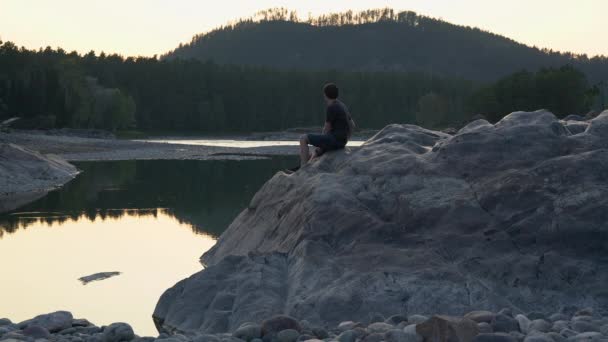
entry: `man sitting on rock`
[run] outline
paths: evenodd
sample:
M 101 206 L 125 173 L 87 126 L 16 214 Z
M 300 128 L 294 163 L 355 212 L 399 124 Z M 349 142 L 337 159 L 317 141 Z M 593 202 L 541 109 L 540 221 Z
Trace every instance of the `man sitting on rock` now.
M 327 151 L 340 149 L 344 148 L 354 129 L 355 125 L 345 104 L 338 100 L 339 91 L 337 85 L 330 83 L 325 85 L 323 89 L 325 100 L 327 105 L 326 114 L 326 118 L 322 134 L 305 134 L 300 137 L 300 155 L 301 167 L 305 165 L 309 160 L 321 155 Z M 308 144 L 317 147 L 310 157 Z

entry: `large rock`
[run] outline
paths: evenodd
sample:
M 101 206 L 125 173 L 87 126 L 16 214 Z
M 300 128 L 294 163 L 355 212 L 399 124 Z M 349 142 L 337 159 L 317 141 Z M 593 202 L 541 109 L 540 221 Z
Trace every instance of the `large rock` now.
M 47 330 L 52 333 L 60 331 L 71 327 L 72 325 L 73 316 L 70 312 L 66 311 L 56 311 L 56 312 L 40 315 L 28 320 L 22 322 L 18 324 L 21 329 L 26 329 L 31 326 L 41 327 Z
M 48 191 L 64 184 L 74 178 L 78 173 L 77 168 L 57 156 L 49 155 L 44 156 L 38 153 L 10 143 L 2 143 L 0 139 L 0 213 L 15 209 L 22 205 L 44 196 Z
M 608 279 L 608 129 L 608 111 L 591 121 L 585 131 L 574 135 L 551 112 L 515 112 L 494 125 L 478 119 L 452 135 L 408 125 L 389 125 L 354 152 L 347 150 L 329 153 L 291 175 L 280 172 L 265 184 L 220 238 L 217 244 L 201 258 L 207 269 L 181 281 L 162 295 L 153 314 L 160 331 L 206 331 L 218 318 L 219 309 L 213 306 L 217 297 L 231 296 L 230 307 L 222 311 L 225 331 L 233 331 L 244 322 L 282 313 L 316 324 L 334 325 L 347 320 L 367 322 L 369 312 L 377 312 L 387 317 L 394 314 L 439 313 L 458 316 L 481 308 L 492 312 L 511 307 L 517 313 L 541 309 L 545 312 L 558 312 L 561 306 L 592 307 L 601 313 L 608 311 L 608 292 L 604 289 Z M 497 315 L 492 325 L 497 333 L 520 330 L 507 315 Z
M 479 334 L 477 323 L 469 319 L 465 318 L 442 316 L 433 316 L 427 321 L 417 325 L 416 329 L 417 333 L 423 337 L 424 341 L 433 342 L 468 342 L 473 340 L 473 338 Z

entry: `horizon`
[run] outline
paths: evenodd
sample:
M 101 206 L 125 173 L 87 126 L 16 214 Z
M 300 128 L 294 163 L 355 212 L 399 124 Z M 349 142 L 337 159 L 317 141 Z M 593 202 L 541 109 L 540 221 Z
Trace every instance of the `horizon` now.
M 49 46 L 83 54 L 90 52 L 113 54 L 129 57 L 162 55 L 174 49 L 180 44 L 189 43 L 194 35 L 207 32 L 243 18 L 247 18 L 262 10 L 281 7 L 296 11 L 300 18 L 315 17 L 323 14 L 379 8 L 392 8 L 396 11 L 410 10 L 422 15 L 440 19 L 455 25 L 474 27 L 500 35 L 530 46 L 592 57 L 600 55 L 608 56 L 608 46 L 598 43 L 593 38 L 600 30 L 602 23 L 601 14 L 608 10 L 608 3 L 601 0 L 584 0 L 574 6 L 567 0 L 551 1 L 541 0 L 531 4 L 518 0 L 506 4 L 479 0 L 464 0 L 457 4 L 444 0 L 430 1 L 414 0 L 399 1 L 391 0 L 379 1 L 365 0 L 353 1 L 337 0 L 328 6 L 318 0 L 310 1 L 303 5 L 291 0 L 265 0 L 253 2 L 226 0 L 220 5 L 208 5 L 192 0 L 182 0 L 178 4 L 160 0 L 149 1 L 135 0 L 126 4 L 113 0 L 103 2 L 67 0 L 40 3 L 32 0 L 3 0 L 0 16 L 0 40 L 13 43 L 31 50 L 43 49 Z M 522 9 L 527 10 L 527 16 L 518 16 Z M 137 18 L 132 17 L 141 11 L 145 7 L 145 12 Z

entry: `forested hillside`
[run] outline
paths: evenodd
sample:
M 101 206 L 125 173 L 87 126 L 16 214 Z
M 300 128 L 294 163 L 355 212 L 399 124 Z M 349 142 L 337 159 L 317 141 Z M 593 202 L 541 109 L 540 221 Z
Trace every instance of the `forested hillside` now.
M 236 132 L 281 130 L 292 127 L 323 125 L 324 111 L 321 88 L 327 82 L 337 83 L 359 126 L 363 128 L 380 128 L 389 123 L 414 123 L 434 128 L 457 125 L 479 113 L 495 121 L 512 111 L 545 108 L 560 116 L 603 109 L 608 101 L 607 84 L 601 73 L 606 63 L 605 58 L 587 59 L 583 56 L 543 52 L 485 32 L 456 26 L 409 12 L 370 11 L 359 14 L 338 14 L 302 22 L 293 13 L 277 10 L 262 13 L 262 21 L 247 20 L 196 38 L 191 45 L 177 50 L 175 55 L 198 50 L 228 56 L 228 64 L 189 58 L 123 57 L 118 55 L 69 53 L 61 49 L 27 50 L 10 42 L 0 43 L 0 118 L 20 117 L 19 125 L 24 128 L 100 128 L 110 130 Z M 479 81 L 480 78 L 495 78 L 521 63 L 530 63 L 527 70 L 518 69 L 493 81 Z M 303 68 L 280 68 L 291 66 L 293 49 L 299 49 Z M 341 37 L 340 44 L 345 44 L 341 50 L 323 35 L 313 36 L 326 31 Z M 472 49 L 465 58 L 452 52 L 464 47 Z M 402 52 L 407 52 L 407 67 L 394 61 L 401 60 Z M 494 57 L 499 50 L 504 54 L 498 62 Z M 593 67 L 599 71 L 589 78 L 588 73 Z M 348 68 L 328 69 L 346 63 Z M 465 73 L 472 77 L 445 76 Z M 376 44 L 372 49 L 361 41 Z M 273 68 L 254 64 L 273 64 Z M 319 69 L 310 67 L 317 62 Z
M 524 45 L 508 38 L 475 28 L 450 24 L 444 21 L 410 12 L 396 12 L 390 9 L 371 10 L 358 13 L 349 12 L 333 14 L 302 20 L 293 12 L 280 8 L 260 12 L 254 16 L 203 34 L 196 35 L 189 44 L 181 45 L 164 58 L 196 58 L 200 60 L 213 59 L 216 63 L 267 66 L 286 69 L 293 68 L 313 70 L 337 69 L 342 70 L 367 70 L 418 71 L 437 75 L 459 77 L 474 80 L 494 80 L 523 69 L 536 70 L 542 67 L 559 67 L 565 64 L 571 64 L 585 73 L 593 83 L 608 79 L 608 58 L 557 52 Z

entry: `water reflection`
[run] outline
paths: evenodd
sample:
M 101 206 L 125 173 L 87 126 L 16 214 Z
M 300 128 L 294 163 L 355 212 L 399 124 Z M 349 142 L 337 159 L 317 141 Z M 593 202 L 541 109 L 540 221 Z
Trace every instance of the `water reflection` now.
M 66 186 L 23 208 L 0 217 L 0 260 L 4 260 L 0 285 L 0 317 L 8 317 L 15 321 L 25 320 L 39 314 L 60 310 L 69 310 L 77 317 L 84 317 L 101 326 L 118 321 L 130 322 L 139 335 L 152 335 L 156 333 L 151 317 L 155 304 L 164 290 L 201 269 L 199 256 L 215 244 L 215 238 L 246 205 L 257 189 L 279 169 L 294 165 L 298 161 L 293 158 L 277 158 L 268 160 L 228 161 L 134 161 L 77 163 L 84 172 Z M 79 278 L 102 272 L 121 272 L 117 276 L 83 285 Z
M 36 222 L 43 222 L 50 225 L 56 222 L 77 221 L 85 218 L 91 221 L 109 218 L 118 218 L 124 215 L 157 217 L 159 208 L 163 208 L 164 214 L 174 217 L 181 223 L 190 225 L 195 232 L 217 237 L 246 205 L 258 188 L 278 170 L 294 166 L 298 161 L 293 157 L 278 157 L 273 159 L 238 161 L 231 160 L 217 161 L 131 161 L 87 162 L 75 163 L 84 172 L 62 189 L 52 192 L 43 198 L 12 213 L 0 216 L 0 239 L 6 233 L 11 233 L 18 229 L 23 229 Z

